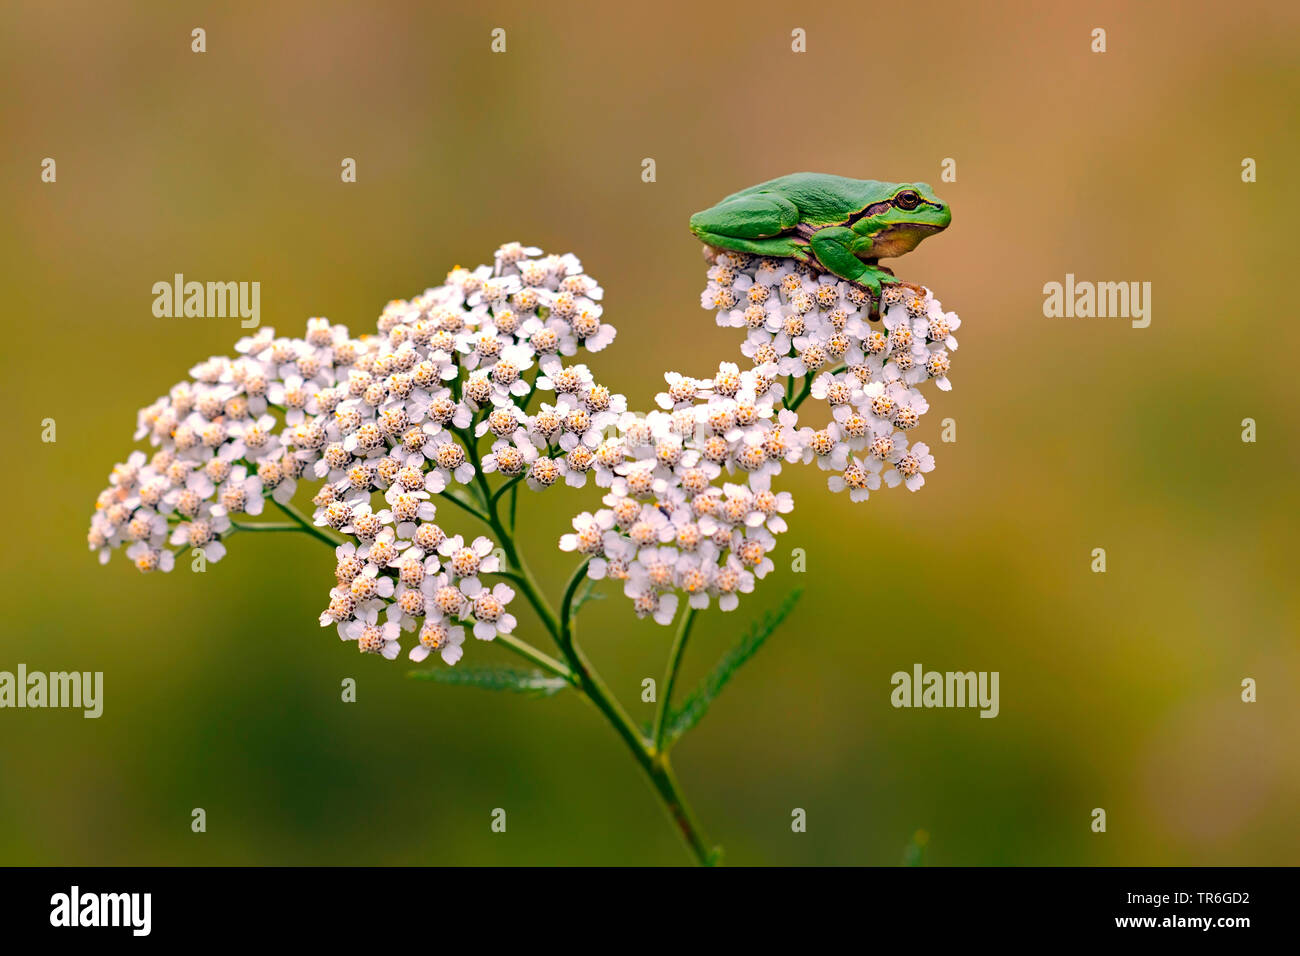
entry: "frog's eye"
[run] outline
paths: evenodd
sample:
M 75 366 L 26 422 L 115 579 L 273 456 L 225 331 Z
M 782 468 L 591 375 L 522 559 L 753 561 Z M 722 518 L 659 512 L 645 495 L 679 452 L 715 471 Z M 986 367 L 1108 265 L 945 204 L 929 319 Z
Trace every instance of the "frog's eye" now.
M 895 205 L 904 210 L 913 210 L 919 206 L 921 202 L 921 197 L 914 191 L 910 190 L 906 190 L 899 193 L 894 199 Z

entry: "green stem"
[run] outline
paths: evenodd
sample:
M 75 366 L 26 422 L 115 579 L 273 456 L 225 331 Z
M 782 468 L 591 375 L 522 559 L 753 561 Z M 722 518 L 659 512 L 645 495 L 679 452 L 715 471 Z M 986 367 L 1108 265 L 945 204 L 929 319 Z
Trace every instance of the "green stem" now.
M 232 527 L 241 531 L 262 531 L 269 532 L 282 531 L 301 532 L 302 528 L 298 524 L 289 522 L 275 523 L 269 523 L 265 522 L 253 523 L 232 522 Z
M 804 379 L 803 386 L 794 398 L 790 401 L 789 394 L 789 390 L 787 390 L 787 399 L 785 407 L 795 412 L 801 404 L 810 396 L 814 376 L 811 374 L 807 374 Z M 829 370 L 833 374 L 837 374 L 845 370 L 848 366 L 842 365 Z
M 314 525 L 303 515 L 290 505 L 282 503 L 271 497 L 270 501 L 285 514 L 293 520 L 300 530 L 326 543 L 332 548 L 336 547 L 342 543 L 322 529 Z
M 696 615 L 696 609 L 688 606 L 683 613 L 670 653 L 652 733 L 652 744 L 654 751 L 658 753 L 664 750 L 664 738 L 673 692 L 680 667 Z
M 573 615 L 573 601 L 579 586 L 586 577 L 586 573 L 590 562 L 589 558 L 583 560 L 572 573 L 562 599 L 560 620 L 562 632 L 568 633 L 571 628 Z
M 536 382 L 541 375 L 541 370 L 539 365 L 534 374 L 530 383 L 530 390 L 524 398 L 523 404 L 519 406 L 522 412 L 526 414 L 538 390 L 536 386 Z
M 710 846 L 674 775 L 666 753 L 655 751 L 653 744 L 637 730 L 588 661 L 576 642 L 570 620 L 562 632 L 560 645 L 578 681 L 580 689 L 617 732 L 646 774 L 660 799 L 667 814 L 699 864 L 714 865 L 720 857 L 720 850 Z
M 551 636 L 558 641 L 560 630 L 559 622 L 546 600 L 516 546 L 512 536 L 503 525 L 498 510 L 499 500 L 493 496 L 482 469 L 476 441 L 466 440 L 467 453 L 475 469 L 475 478 L 483 501 L 488 510 L 482 517 L 492 530 L 505 552 L 507 567 L 500 573 L 517 584 L 541 619 Z
M 703 866 L 715 866 L 721 862 L 722 850 L 721 846 L 709 846 L 703 830 L 686 800 L 665 752 L 652 758 L 652 769 L 648 770 L 651 781 L 664 804 L 665 810 L 695 857 L 697 863 Z
M 488 518 L 486 514 L 469 503 L 462 500 L 450 493 L 450 490 L 445 490 L 437 495 L 442 499 L 450 502 L 472 515 L 484 523 L 488 523 Z
M 810 375 L 805 378 L 803 386 L 797 395 L 791 400 L 787 400 L 786 407 L 792 411 L 797 410 L 804 400 L 810 395 L 812 383 L 812 376 Z
M 576 677 L 568 667 L 524 641 L 511 635 L 498 632 L 494 639 L 494 643 L 500 643 L 552 674 L 565 680 L 571 685 L 577 687 L 578 683 Z
M 497 502 L 493 496 L 475 444 L 471 444 L 469 448 L 470 452 L 469 457 L 475 469 L 475 481 L 478 488 L 481 501 L 488 513 L 484 516 L 490 521 L 496 514 Z
M 645 772 L 669 816 L 699 864 L 711 865 L 717 862 L 719 851 L 710 847 L 683 794 L 665 754 L 656 751 L 652 743 L 636 727 L 590 663 L 576 641 L 573 614 L 574 596 L 585 575 L 587 561 L 583 561 L 571 576 L 564 593 L 558 618 L 543 595 L 518 549 L 512 535 L 505 527 L 498 510 L 499 496 L 493 497 L 481 468 L 476 447 L 471 442 L 468 449 L 488 512 L 486 518 L 506 554 L 509 568 L 503 574 L 518 584 L 561 650 L 571 673 L 571 682 L 607 720 Z
M 512 581 L 517 585 L 536 612 L 552 638 L 556 640 L 559 633 L 558 622 L 537 585 L 529 573 L 520 574 L 506 569 L 495 573 Z M 512 557 L 512 548 L 506 548 L 508 562 L 517 566 L 517 555 Z
M 495 493 L 491 496 L 491 504 L 494 509 L 498 507 L 499 500 L 508 491 L 513 492 L 516 488 L 517 484 L 523 479 L 524 475 L 522 473 L 510 479 L 499 487 Z

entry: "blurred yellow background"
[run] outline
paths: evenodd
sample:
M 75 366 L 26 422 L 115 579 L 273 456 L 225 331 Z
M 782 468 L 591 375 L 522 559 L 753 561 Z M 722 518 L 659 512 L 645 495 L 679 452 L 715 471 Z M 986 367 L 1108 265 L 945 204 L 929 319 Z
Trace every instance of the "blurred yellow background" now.
M 1300 9 L 1284 3 L 1018 3 L 546 5 L 23 3 L 0 14 L 6 442 L 16 457 L 0 479 L 7 508 L 0 670 L 103 670 L 106 708 L 98 721 L 67 711 L 0 710 L 0 864 L 685 863 L 686 855 L 616 736 L 573 694 L 539 701 L 407 680 L 405 665 L 364 657 L 315 624 L 331 581 L 331 555 L 303 536 L 240 538 L 207 574 L 140 575 L 119 558 L 100 569 L 83 541 L 95 494 L 130 449 L 136 411 L 243 334 L 236 319 L 155 319 L 151 285 L 172 276 L 262 282 L 262 323 L 299 335 L 311 314 L 369 330 L 385 300 L 413 295 L 512 239 L 578 254 L 603 285 L 618 340 L 591 364 L 602 380 L 647 408 L 667 369 L 704 375 L 740 343 L 697 306 L 705 266 L 685 220 L 730 191 L 797 169 L 931 183 L 955 210 L 952 228 L 894 265 L 963 316 L 950 393 L 935 396 L 921 431 L 939 462 L 920 494 L 882 493 L 860 507 L 827 492 L 817 469 L 786 470 L 797 504 L 783 547 L 807 549 L 808 574 L 779 567 L 737 614 L 705 616 L 683 676 L 688 687 L 753 617 L 802 584 L 804 602 L 677 751 L 677 771 L 709 834 L 737 864 L 901 864 L 922 829 L 926 864 L 1285 864 L 1300 860 L 1296 558 L 1297 324 L 1287 304 L 1296 246 Z M 589 653 L 636 716 L 640 679 L 660 674 L 671 632 L 636 620 L 621 597 L 587 605 L 582 632 Z M 1001 672 L 1001 715 L 891 709 L 889 676 L 914 665 Z M 1152 323 L 1043 317 L 1043 284 L 1077 279 L 1152 282 Z M 529 552 L 553 594 L 571 567 L 552 544 L 596 495 L 567 489 L 521 502 Z M 1239 701 L 1242 678 L 1259 681 L 1258 703 Z M 340 703 L 342 678 L 358 680 L 358 703 Z M 58 183 L 40 182 L 41 158 L 57 159 Z M 358 183 L 340 183 L 342 158 L 357 159 Z M 191 808 L 206 808 L 208 833 L 190 832 Z M 957 419 L 957 442 L 938 442 L 943 417 Z M 492 28 L 507 29 L 507 53 L 489 52 Z M 1107 809 L 1108 833 L 1090 832 L 1092 808 Z M 508 810 L 507 834 L 489 830 L 494 807 Z M 794 807 L 808 811 L 808 833 L 790 832 Z M 1241 182 L 1242 158 L 1258 161 L 1258 183 Z M 1258 421 L 1258 443 L 1239 440 L 1244 417 Z M 207 53 L 190 52 L 192 28 L 207 30 Z M 1107 30 L 1107 53 L 1089 52 L 1094 27 Z M 807 30 L 807 54 L 790 52 L 793 28 Z M 57 444 L 39 441 L 45 417 L 57 419 Z M 1088 570 L 1096 547 L 1107 549 L 1108 573 Z M 641 182 L 644 157 L 657 161 L 657 183 Z M 939 181 L 946 157 L 956 159 L 957 182 Z M 508 658 L 480 644 L 476 663 Z

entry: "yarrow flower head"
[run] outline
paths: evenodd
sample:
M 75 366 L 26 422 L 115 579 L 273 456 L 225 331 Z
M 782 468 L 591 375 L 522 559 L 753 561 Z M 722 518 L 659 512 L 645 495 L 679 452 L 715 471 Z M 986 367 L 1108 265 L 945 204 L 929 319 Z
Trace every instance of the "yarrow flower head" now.
M 697 609 L 713 602 L 728 611 L 774 567 L 770 554 L 794 504 L 791 494 L 772 485 L 786 463 L 812 463 L 829 472 L 828 487 L 861 502 L 881 486 L 920 489 L 935 463 L 927 445 L 907 438 L 929 406 L 921 390 L 930 379 L 944 391 L 960 318 L 944 311 L 929 291 L 899 284 L 884 287 L 882 316 L 875 316 L 866 290 L 795 262 L 706 248 L 710 264 L 701 304 L 716 314 L 719 325 L 746 330 L 740 351 L 745 364 L 724 361 L 708 379 L 669 371 L 653 412 L 621 416 L 618 437 L 599 447 L 600 485 L 609 488 L 602 510 L 579 514 L 558 546 L 587 558 L 588 577 L 620 579 L 637 615 L 668 624 L 682 601 Z M 800 425 L 798 410 L 806 397 L 823 413 L 818 426 Z
M 958 346 L 955 334 L 962 324 L 956 313 L 946 311 L 929 290 L 902 283 L 884 285 L 878 315 L 866 290 L 792 259 L 765 258 L 736 252 L 705 249 L 711 263 L 701 304 L 715 313 L 718 325 L 746 330 L 741 350 L 757 369 L 774 369 L 770 374 L 803 380 L 807 395 L 816 403 L 803 412 L 806 419 L 813 408 L 823 408 L 826 417 L 814 419 L 798 433 L 803 460 L 835 473 L 827 481 L 831 491 L 849 490 L 852 501 L 865 501 L 872 490 L 902 484 L 913 492 L 921 487 L 935 463 L 927 444 L 910 445 L 910 434 L 930 406 L 922 390 L 931 382 L 942 391 L 950 390 L 951 358 Z
M 695 379 L 671 372 L 664 377 L 668 388 L 656 398 L 659 410 L 622 416 L 619 440 L 604 447 L 604 464 L 611 474 L 603 509 L 574 518 L 573 533 L 561 537 L 561 550 L 576 551 L 589 559 L 588 575 L 597 580 L 608 577 L 619 579 L 638 616 L 670 622 L 681 599 L 700 609 L 715 601 L 727 611 L 773 567 L 769 555 L 793 505 L 789 492 L 774 492 L 770 484 L 785 463 L 801 460 L 802 452 L 795 413 L 775 407 L 779 387 L 764 369 L 740 370 L 735 363 L 722 363 L 713 378 Z
M 448 665 L 460 660 L 465 630 L 484 641 L 514 630 L 513 588 L 483 581 L 501 570 L 496 541 L 444 532 L 436 502 L 442 495 L 470 505 L 492 470 L 540 492 L 560 481 L 581 487 L 591 475 L 607 485 L 613 478 L 609 456 L 601 454 L 602 435 L 626 412 L 626 400 L 600 383 L 578 357 L 609 346 L 616 332 L 603 318 L 602 289 L 573 255 L 556 256 L 514 242 L 498 249 L 491 266 L 452 269 L 442 285 L 383 307 L 375 334 L 354 337 L 345 326 L 312 317 L 302 338 L 280 337 L 269 327 L 236 342 L 234 357 L 216 356 L 192 368 L 189 377 L 139 413 L 135 438 L 151 445 L 116 466 L 96 504 L 87 541 L 103 563 L 120 547 L 141 571 L 170 571 L 187 554 L 211 563 L 223 559 L 230 535 L 257 528 L 267 502 L 287 512 L 302 480 L 317 482 L 307 527 L 346 538 L 337 550 L 336 581 L 319 621 L 365 652 L 393 659 L 401 649 L 404 634 L 415 635 L 407 656 L 419 662 L 436 650 Z M 478 440 L 491 433 L 493 445 L 481 458 Z

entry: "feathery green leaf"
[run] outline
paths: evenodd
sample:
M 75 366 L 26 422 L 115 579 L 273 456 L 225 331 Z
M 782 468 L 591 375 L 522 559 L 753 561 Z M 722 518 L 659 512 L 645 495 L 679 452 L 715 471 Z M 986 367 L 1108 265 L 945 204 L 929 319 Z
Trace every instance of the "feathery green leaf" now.
M 590 578 L 588 578 L 581 587 L 574 600 L 572 607 L 571 616 L 575 617 L 582 606 L 589 601 L 594 600 L 604 600 L 605 594 L 595 590 L 596 581 Z
M 665 747 L 669 746 L 698 723 L 714 700 L 739 668 L 749 661 L 792 611 L 802 594 L 802 588 L 797 588 L 789 594 L 778 608 L 765 614 L 762 618 L 751 623 L 744 635 L 728 650 L 696 689 L 689 694 L 679 708 L 675 708 L 669 718 L 665 738 Z
M 456 685 L 476 687 L 484 690 L 507 691 L 536 696 L 551 696 L 568 686 L 564 679 L 547 675 L 540 671 L 524 671 L 501 667 L 435 667 L 430 669 L 411 671 L 407 675 L 414 679 Z

